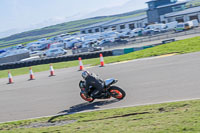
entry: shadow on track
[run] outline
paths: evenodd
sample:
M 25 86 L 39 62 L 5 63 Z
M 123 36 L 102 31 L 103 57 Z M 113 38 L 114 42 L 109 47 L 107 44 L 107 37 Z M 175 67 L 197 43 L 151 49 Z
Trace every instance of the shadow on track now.
M 84 111 L 89 110 L 99 109 L 100 107 L 101 106 L 102 106 L 118 102 L 121 100 L 113 99 L 115 100 L 100 101 L 95 102 L 91 103 L 84 103 L 76 105 L 75 105 L 71 107 L 67 110 L 64 110 L 58 113 L 58 115 L 52 117 L 47 121 L 49 122 L 53 122 L 53 120 L 61 116 L 67 115 L 75 113 Z

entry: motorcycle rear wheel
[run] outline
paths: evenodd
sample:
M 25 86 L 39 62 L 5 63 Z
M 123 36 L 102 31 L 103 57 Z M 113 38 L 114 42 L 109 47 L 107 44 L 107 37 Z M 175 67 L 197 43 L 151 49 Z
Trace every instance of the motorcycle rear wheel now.
M 91 98 L 93 97 L 88 97 L 83 93 L 80 92 L 80 95 L 82 99 L 88 102 L 92 102 L 96 99 Z
M 120 88 L 116 86 L 111 86 L 109 90 L 109 91 L 111 94 L 111 96 L 117 99 L 122 100 L 126 95 L 125 91 Z

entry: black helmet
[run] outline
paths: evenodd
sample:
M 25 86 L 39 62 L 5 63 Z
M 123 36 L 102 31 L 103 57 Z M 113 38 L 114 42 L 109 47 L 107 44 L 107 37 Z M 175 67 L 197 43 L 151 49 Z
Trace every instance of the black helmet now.
M 84 80 L 85 79 L 91 74 L 87 71 L 83 71 L 85 72 L 82 72 L 82 76 Z

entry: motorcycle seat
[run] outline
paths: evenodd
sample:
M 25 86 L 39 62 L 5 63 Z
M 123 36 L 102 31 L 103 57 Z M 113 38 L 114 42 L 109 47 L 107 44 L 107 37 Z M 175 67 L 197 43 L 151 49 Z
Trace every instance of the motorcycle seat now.
M 111 79 L 106 79 L 104 83 L 105 87 L 107 87 L 111 85 L 112 85 L 112 84 L 117 82 L 118 81 L 113 78 L 109 78 Z

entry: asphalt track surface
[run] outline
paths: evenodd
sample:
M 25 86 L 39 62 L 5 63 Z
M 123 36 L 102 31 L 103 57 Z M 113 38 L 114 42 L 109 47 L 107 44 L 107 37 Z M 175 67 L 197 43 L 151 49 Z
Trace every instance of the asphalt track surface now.
M 93 103 L 84 102 L 79 95 L 80 90 L 78 84 L 81 78 L 81 73 L 77 67 L 55 70 L 56 76 L 52 77 L 48 77 L 49 73 L 48 71 L 45 72 L 35 73 L 36 80 L 32 81 L 28 81 L 30 75 L 25 75 L 14 77 L 14 84 L 8 85 L 8 78 L 0 79 L 0 122 L 11 121 L 45 116 L 54 115 L 61 113 L 69 113 L 101 109 L 141 105 L 146 104 L 159 103 L 171 101 L 190 99 L 196 99 L 200 98 L 200 54 L 198 51 L 197 53 L 169 56 L 156 57 L 136 60 L 120 63 L 108 64 L 104 67 L 96 67 L 88 68 L 89 71 L 96 73 L 104 79 L 113 77 L 120 80 L 116 85 L 121 87 L 125 90 L 127 95 L 124 100 L 118 101 L 112 99 L 104 101 L 100 100 L 97 100 Z

